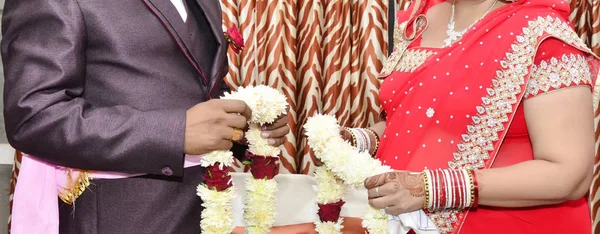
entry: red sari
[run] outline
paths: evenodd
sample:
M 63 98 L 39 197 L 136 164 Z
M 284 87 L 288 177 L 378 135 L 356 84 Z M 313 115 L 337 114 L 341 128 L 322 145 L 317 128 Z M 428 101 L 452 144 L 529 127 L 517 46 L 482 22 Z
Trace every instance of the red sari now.
M 385 77 L 380 90 L 380 100 L 386 115 L 386 127 L 377 156 L 384 164 L 399 170 L 420 171 L 424 169 L 451 168 L 483 169 L 507 166 L 534 159 L 533 152 L 525 121 L 522 104 L 524 100 L 554 90 L 572 86 L 585 85 L 591 87 L 597 75 L 596 59 L 576 34 L 568 20 L 569 8 L 568 1 L 552 0 L 520 0 L 493 11 L 480 21 L 457 42 L 448 47 L 439 49 L 419 47 L 423 16 L 428 9 L 440 1 L 416 0 L 408 10 L 399 14 L 395 50 L 386 63 L 381 77 Z M 580 234 L 591 233 L 591 221 L 588 204 L 585 198 L 550 206 L 514 209 L 508 208 L 479 207 L 475 210 L 434 212 L 428 214 L 442 233 L 480 234 L 509 233 L 575 233 Z

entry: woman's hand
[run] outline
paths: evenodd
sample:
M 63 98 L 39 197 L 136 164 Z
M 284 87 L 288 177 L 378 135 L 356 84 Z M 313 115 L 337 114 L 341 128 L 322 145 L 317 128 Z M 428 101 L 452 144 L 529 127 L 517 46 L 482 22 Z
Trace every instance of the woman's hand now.
M 413 173 L 405 171 L 395 171 L 370 177 L 365 180 L 365 186 L 368 190 L 369 204 L 376 209 L 385 209 L 386 214 L 397 215 L 421 209 L 423 207 L 426 193 L 424 181 L 424 177 L 422 173 Z

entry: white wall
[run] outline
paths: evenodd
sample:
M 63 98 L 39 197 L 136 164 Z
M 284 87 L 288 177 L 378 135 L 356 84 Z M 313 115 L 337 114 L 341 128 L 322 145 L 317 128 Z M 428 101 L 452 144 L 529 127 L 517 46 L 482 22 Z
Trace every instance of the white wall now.
M 14 156 L 14 149 L 11 148 L 7 143 L 5 131 L 3 115 L 0 115 L 0 164 L 12 164 L 12 163 Z M 3 74 L 3 68 L 4 67 L 0 66 L 0 90 L 3 90 L 4 79 Z M 0 17 L 2 14 L 2 12 L 4 5 L 5 0 L 0 0 Z M 0 95 L 0 110 L 3 109 L 2 95 Z

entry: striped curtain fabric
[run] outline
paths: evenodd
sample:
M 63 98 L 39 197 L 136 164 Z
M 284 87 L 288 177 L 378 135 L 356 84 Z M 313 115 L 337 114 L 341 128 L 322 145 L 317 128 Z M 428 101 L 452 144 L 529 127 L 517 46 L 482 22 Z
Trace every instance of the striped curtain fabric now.
M 371 125 L 378 119 L 379 105 L 377 97 L 379 82 L 376 77 L 387 52 L 387 22 L 388 0 L 331 0 L 327 1 L 313 0 L 290 0 L 268 1 L 244 0 L 222 0 L 224 29 L 236 24 L 242 31 L 247 44 L 241 56 L 230 52 L 229 61 L 231 69 L 226 81 L 234 89 L 241 86 L 263 84 L 280 89 L 287 97 L 291 107 L 289 115 L 291 130 L 281 158 L 281 172 L 309 174 L 314 171 L 316 160 L 307 147 L 302 128 L 307 118 L 318 112 L 336 116 L 342 125 L 355 127 Z M 238 170 L 242 170 L 242 166 L 238 164 Z

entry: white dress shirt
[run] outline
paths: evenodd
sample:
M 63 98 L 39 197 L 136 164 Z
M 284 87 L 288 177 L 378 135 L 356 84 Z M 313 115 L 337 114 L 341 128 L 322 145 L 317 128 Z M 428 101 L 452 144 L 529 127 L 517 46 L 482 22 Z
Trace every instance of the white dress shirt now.
M 187 14 L 183 0 L 170 0 L 175 7 L 179 13 L 183 21 L 186 22 L 187 18 Z

